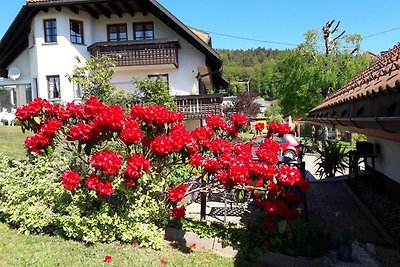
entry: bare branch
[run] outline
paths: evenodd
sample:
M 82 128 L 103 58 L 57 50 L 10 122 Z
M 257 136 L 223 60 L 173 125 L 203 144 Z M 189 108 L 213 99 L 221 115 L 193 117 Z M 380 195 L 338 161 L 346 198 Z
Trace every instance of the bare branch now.
M 338 39 L 342 36 L 344 35 L 345 31 L 343 31 L 343 32 L 333 39 L 333 41 L 337 40 Z

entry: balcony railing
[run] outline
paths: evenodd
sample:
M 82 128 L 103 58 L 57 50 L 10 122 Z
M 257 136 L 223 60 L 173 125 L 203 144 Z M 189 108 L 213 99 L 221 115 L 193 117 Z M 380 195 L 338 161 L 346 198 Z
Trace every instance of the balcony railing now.
M 118 67 L 125 66 L 134 66 L 157 65 L 171 65 L 178 69 L 178 52 L 179 44 L 176 38 L 173 40 L 155 39 L 153 40 L 128 41 L 108 42 L 97 42 L 88 47 L 88 51 L 94 56 L 106 55 L 115 61 Z
M 209 114 L 222 114 L 222 106 L 223 96 L 220 94 L 211 94 L 209 95 L 199 95 L 177 96 L 175 97 L 176 105 L 177 110 L 182 112 L 184 115 L 184 119 L 203 119 Z

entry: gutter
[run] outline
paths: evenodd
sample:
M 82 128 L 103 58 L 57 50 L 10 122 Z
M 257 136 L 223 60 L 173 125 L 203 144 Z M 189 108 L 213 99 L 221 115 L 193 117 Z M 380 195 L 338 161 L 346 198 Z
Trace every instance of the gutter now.
M 376 116 L 378 117 L 364 117 L 342 118 L 319 118 L 307 117 L 306 121 L 314 122 L 318 122 L 322 124 L 328 125 L 330 124 L 334 126 L 345 127 L 354 127 L 360 129 L 378 129 L 391 134 L 396 133 L 400 133 L 400 117 L 396 116 L 396 117 L 382 117 Z

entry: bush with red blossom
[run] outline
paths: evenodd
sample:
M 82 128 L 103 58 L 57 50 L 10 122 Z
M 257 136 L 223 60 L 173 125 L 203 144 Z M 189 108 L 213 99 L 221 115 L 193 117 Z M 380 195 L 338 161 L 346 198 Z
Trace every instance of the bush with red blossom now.
M 33 130 L 35 134 L 26 139 L 25 144 L 29 152 L 36 154 L 49 154 L 49 147 L 59 146 L 74 153 L 75 157 L 71 160 L 70 169 L 61 174 L 61 184 L 72 194 L 82 194 L 82 199 L 91 199 L 93 208 L 108 214 L 129 211 L 130 217 L 135 217 L 133 210 L 146 207 L 146 201 L 150 201 L 153 210 L 147 211 L 145 221 L 160 216 L 172 215 L 175 220 L 185 217 L 185 207 L 182 202 L 186 196 L 196 191 L 206 193 L 216 188 L 250 194 L 253 201 L 265 211 L 261 224 L 269 231 L 276 229 L 279 222 L 291 220 L 298 215 L 296 207 L 302 201 L 302 193 L 310 187 L 297 168 L 285 165 L 277 166 L 279 145 L 273 139 L 266 139 L 257 151 L 258 161 L 254 161 L 251 152 L 251 145 L 233 141 L 249 122 L 244 114 L 233 114 L 230 121 L 226 121 L 222 115 L 208 115 L 205 120 L 207 125 L 187 131 L 183 122 L 183 113 L 171 111 L 160 105 L 135 105 L 127 112 L 121 107 L 102 103 L 96 97 L 91 97 L 84 104 L 72 103 L 62 106 L 38 98 L 17 110 L 17 117 L 21 122 L 23 129 Z M 175 185 L 169 182 L 168 177 L 172 170 L 183 164 L 188 164 L 193 172 L 200 175 L 203 179 L 189 179 Z M 290 130 L 287 125 L 272 122 L 268 127 L 269 133 L 285 134 Z M 257 123 L 256 130 L 261 132 L 266 125 Z

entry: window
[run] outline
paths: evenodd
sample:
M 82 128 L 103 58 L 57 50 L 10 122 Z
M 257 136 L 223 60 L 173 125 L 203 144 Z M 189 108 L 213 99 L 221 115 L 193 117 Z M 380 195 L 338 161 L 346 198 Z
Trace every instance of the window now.
M 156 81 L 158 79 L 162 80 L 168 83 L 169 82 L 169 78 L 168 74 L 156 74 L 154 75 L 148 75 L 148 78 L 152 81 Z
M 82 98 L 82 91 L 81 87 L 78 83 L 74 82 L 73 83 L 73 97 L 76 98 Z
M 57 74 L 57 76 L 47 76 L 48 92 L 49 99 L 56 99 L 60 98 L 60 78 Z
M 44 20 L 44 24 L 45 42 L 48 43 L 57 42 L 57 29 L 56 20 L 54 19 L 46 19 L 48 20 Z
M 83 44 L 84 43 L 83 34 L 83 22 L 74 20 L 70 20 L 70 41 L 73 43 L 79 44 Z
M 135 40 L 154 39 L 154 31 L 153 24 L 152 22 L 149 22 L 145 23 L 135 23 L 133 24 L 134 34 L 134 38 Z
M 108 36 L 108 41 L 120 41 L 127 40 L 127 25 L 125 24 L 116 24 L 114 25 L 109 25 L 107 26 Z

